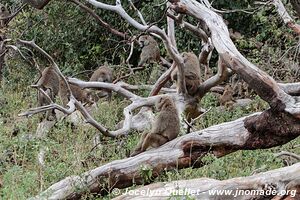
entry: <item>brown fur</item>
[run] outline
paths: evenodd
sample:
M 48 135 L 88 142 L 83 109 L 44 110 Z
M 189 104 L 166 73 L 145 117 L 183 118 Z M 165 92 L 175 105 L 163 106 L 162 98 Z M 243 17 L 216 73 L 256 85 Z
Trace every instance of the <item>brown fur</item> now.
M 189 95 L 195 95 L 199 86 L 201 82 L 201 77 L 200 66 L 198 58 L 194 53 L 190 52 L 184 52 L 183 51 L 182 56 L 184 60 L 184 73 L 187 91 Z M 176 82 L 177 84 L 178 70 L 177 68 L 172 72 L 171 77 L 172 81 Z
M 73 95 L 76 99 L 82 103 L 85 103 L 92 104 L 93 102 L 90 98 L 89 92 L 88 92 L 85 90 L 76 85 L 72 84 L 69 83 L 70 88 Z M 59 95 L 64 106 L 66 106 L 69 101 L 69 93 L 66 85 L 64 81 L 64 80 L 61 79 L 59 83 Z
M 112 83 L 113 79 L 113 70 L 110 68 L 106 66 L 100 66 L 92 75 L 89 81 L 96 81 L 101 82 Z M 95 102 L 96 101 L 98 100 L 100 96 L 107 96 L 110 101 L 112 94 L 113 93 L 109 90 L 106 90 L 104 89 L 100 91 L 99 94 L 94 97 Z
M 53 102 L 55 102 L 55 99 L 58 94 L 59 90 L 59 86 L 58 84 L 60 79 L 54 68 L 48 67 L 46 67 L 42 72 L 41 76 L 36 84 L 36 87 L 40 88 L 45 91 Z M 38 92 L 38 106 L 43 106 L 48 105 L 51 103 L 42 93 Z M 55 116 L 55 112 L 54 109 L 46 113 L 46 119 L 50 119 L 51 116 Z M 42 120 L 42 119 L 43 118 L 39 119 Z
M 159 100 L 156 104 L 156 108 L 160 111 L 158 115 L 155 120 L 154 124 L 152 125 L 152 129 L 150 133 L 143 133 L 139 142 L 136 148 L 132 154 L 130 155 L 133 156 L 145 151 L 150 147 L 152 147 L 156 148 L 177 137 L 179 133 L 180 130 L 179 117 L 177 110 L 173 101 L 170 97 L 163 97 L 159 99 Z
M 59 95 L 62 102 L 65 107 L 69 101 L 69 96 L 68 91 L 63 79 L 61 79 L 59 75 L 57 73 L 54 68 L 50 67 L 46 67 L 42 72 L 42 74 L 35 86 L 44 90 L 46 94 L 50 97 L 53 102 L 55 102 L 56 96 Z M 90 100 L 89 96 L 89 92 L 80 88 L 80 87 L 69 83 L 72 93 L 77 100 L 82 102 L 83 103 L 87 103 L 91 104 L 94 103 Z M 48 105 L 51 103 L 42 93 L 38 92 L 38 106 L 41 106 Z M 55 113 L 53 108 L 52 113 L 52 115 L 55 116 Z M 48 119 L 50 115 L 47 112 L 46 117 Z
M 233 95 L 234 92 L 230 85 L 226 85 L 223 93 L 221 97 L 220 95 L 219 102 L 220 100 L 220 105 L 223 106 L 227 107 L 232 108 L 234 102 Z
M 151 36 L 147 35 L 144 35 L 139 37 L 139 43 L 142 48 L 142 51 L 140 55 L 140 60 L 138 64 L 139 67 L 143 67 L 144 64 L 148 62 L 159 62 L 160 60 L 160 50 L 157 43 Z

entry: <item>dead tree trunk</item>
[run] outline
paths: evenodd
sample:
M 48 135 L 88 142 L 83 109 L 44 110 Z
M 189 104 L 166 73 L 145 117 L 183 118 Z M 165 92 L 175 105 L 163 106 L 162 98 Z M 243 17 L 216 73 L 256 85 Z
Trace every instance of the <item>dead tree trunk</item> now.
M 300 162 L 291 166 L 253 175 L 248 177 L 240 177 L 221 181 L 207 178 L 200 178 L 196 179 L 175 181 L 168 183 L 156 183 L 133 190 L 122 195 L 113 199 L 114 200 L 136 200 L 140 199 L 147 200 L 166 200 L 173 196 L 180 199 L 188 196 L 194 199 L 204 200 L 213 200 L 220 199 L 218 200 L 231 199 L 247 200 L 256 199 L 269 199 L 273 198 L 272 200 L 280 197 L 283 199 L 300 199 Z M 117 190 L 113 193 L 122 192 Z

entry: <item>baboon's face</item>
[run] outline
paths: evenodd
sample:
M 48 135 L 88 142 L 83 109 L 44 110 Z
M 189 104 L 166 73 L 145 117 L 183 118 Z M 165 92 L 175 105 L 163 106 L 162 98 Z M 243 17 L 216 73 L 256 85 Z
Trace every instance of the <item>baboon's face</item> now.
M 173 106 L 173 102 L 171 98 L 169 97 L 162 97 L 157 101 L 156 105 L 156 109 L 159 111 L 160 111 L 170 106 Z
M 191 54 L 187 52 L 183 52 L 182 55 L 182 57 L 184 61 L 185 62 L 189 61 L 187 60 L 189 59 L 193 56 Z
M 101 72 L 99 76 L 99 77 L 98 81 L 103 82 L 111 82 L 110 77 L 107 73 L 103 72 Z
M 143 48 L 143 47 L 148 45 L 149 43 L 149 36 L 145 35 L 144 36 L 140 36 L 139 39 L 139 43 L 141 48 Z

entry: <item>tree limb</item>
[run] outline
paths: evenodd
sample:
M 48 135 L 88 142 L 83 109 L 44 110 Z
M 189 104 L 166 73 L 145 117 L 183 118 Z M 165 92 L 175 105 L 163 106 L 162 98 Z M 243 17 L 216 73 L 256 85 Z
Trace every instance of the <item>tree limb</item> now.
M 281 1 L 282 0 L 273 0 L 273 3 L 276 8 L 278 13 L 286 25 L 290 28 L 296 33 L 299 35 L 300 35 L 300 25 L 297 24 L 288 13 L 283 4 Z
M 136 200 L 140 199 L 147 200 L 167 200 L 174 196 L 179 199 L 187 197 L 199 200 L 207 199 L 205 200 L 228 199 L 240 199 L 247 200 L 264 198 L 270 199 L 277 194 L 286 194 L 290 190 L 288 194 L 296 200 L 298 196 L 295 188 L 289 186 L 295 179 L 299 181 L 300 173 L 300 162 L 291 166 L 273 170 L 267 172 L 256 174 L 251 176 L 234 178 L 220 181 L 218 180 L 207 178 L 201 178 L 186 180 L 181 180 L 164 183 L 160 182 L 152 184 L 133 190 L 115 198 L 112 200 Z M 270 190 L 274 191 L 275 195 L 271 193 Z M 216 191 L 220 192 L 218 195 Z M 227 195 L 223 192 L 226 191 Z
M 101 19 L 99 15 L 97 15 L 94 11 L 77 0 L 68 0 L 77 5 L 83 10 L 88 13 L 96 20 L 99 25 L 105 28 L 105 29 L 118 36 L 125 39 L 129 39 L 128 35 L 125 33 L 119 31 L 110 26 L 109 24 Z

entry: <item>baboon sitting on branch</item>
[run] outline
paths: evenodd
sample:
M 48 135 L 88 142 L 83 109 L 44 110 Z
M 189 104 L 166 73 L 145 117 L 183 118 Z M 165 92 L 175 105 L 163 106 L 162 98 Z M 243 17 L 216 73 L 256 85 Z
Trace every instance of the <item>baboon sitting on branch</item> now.
M 139 142 L 136 148 L 132 154 L 130 156 L 134 156 L 145 151 L 150 147 L 152 147 L 156 148 L 174 139 L 178 136 L 180 129 L 179 116 L 175 105 L 173 101 L 170 97 L 162 97 L 157 101 L 156 106 L 157 110 L 160 111 L 154 122 L 150 133 L 143 133 Z

